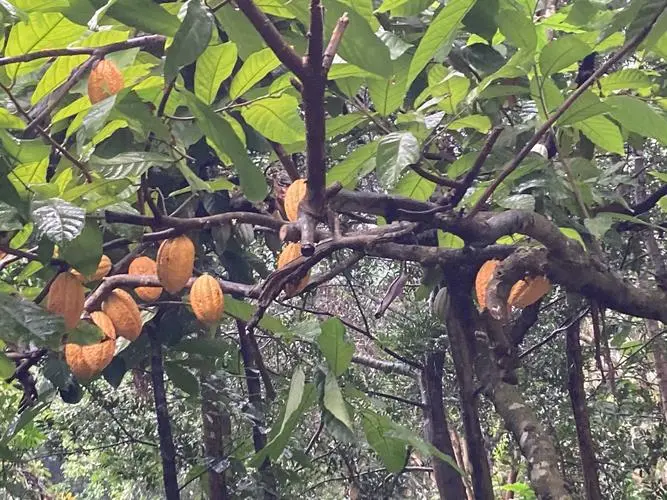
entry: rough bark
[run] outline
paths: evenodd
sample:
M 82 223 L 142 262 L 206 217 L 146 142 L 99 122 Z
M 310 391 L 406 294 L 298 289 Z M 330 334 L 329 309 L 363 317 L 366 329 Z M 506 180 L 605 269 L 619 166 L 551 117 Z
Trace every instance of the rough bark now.
M 566 345 L 568 364 L 568 389 L 574 417 L 579 447 L 579 453 L 583 474 L 585 495 L 588 500 L 598 500 L 602 498 L 598 476 L 598 466 L 594 451 L 595 447 L 592 436 L 584 386 L 583 359 L 580 342 L 580 325 L 578 321 L 567 327 Z
M 162 346 L 154 329 L 149 328 L 148 333 L 150 338 L 151 354 L 151 372 L 159 439 L 159 445 L 162 462 L 165 496 L 166 500 L 176 500 L 180 499 L 175 458 L 176 456 L 167 404 L 163 365 Z
M 454 453 L 450 438 L 443 400 L 443 389 L 442 382 L 444 359 L 444 352 L 433 352 L 426 355 L 420 381 L 424 408 L 424 423 L 426 439 L 436 448 L 453 459 Z M 466 497 L 466 491 L 460 474 L 448 464 L 437 457 L 433 457 L 433 464 L 434 474 L 440 498 L 444 500 L 459 500 Z

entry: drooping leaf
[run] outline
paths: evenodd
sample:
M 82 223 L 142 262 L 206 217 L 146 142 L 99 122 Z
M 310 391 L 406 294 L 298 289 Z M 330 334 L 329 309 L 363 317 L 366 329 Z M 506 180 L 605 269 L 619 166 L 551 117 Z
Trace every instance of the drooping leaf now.
M 398 182 L 403 171 L 407 166 L 418 162 L 420 155 L 420 149 L 419 142 L 411 132 L 394 132 L 384 136 L 378 143 L 376 161 L 376 169 L 380 183 L 385 189 L 392 189 Z
M 85 210 L 61 199 L 55 198 L 46 200 L 33 202 L 32 215 L 32 219 L 40 236 L 45 237 L 54 243 L 60 245 L 71 241 L 79 235 L 83 229 L 85 222 Z
M 496 21 L 501 32 L 513 45 L 526 51 L 531 52 L 535 50 L 537 42 L 537 34 L 535 25 L 531 17 L 519 7 L 509 2 L 504 2 L 503 8 L 499 12 L 496 17 Z
M 185 17 L 174 37 L 173 41 L 167 50 L 164 68 L 165 79 L 168 83 L 176 78 L 179 69 L 196 61 L 198 57 L 202 54 L 208 45 L 213 31 L 213 14 L 202 4 L 201 0 L 189 0 Z
M 412 55 L 406 54 L 392 63 L 393 73 L 390 77 L 385 79 L 379 78 L 367 78 L 367 86 L 376 109 L 379 114 L 386 116 L 396 111 L 403 103 L 406 91 L 407 73 L 407 69 Z
M 631 96 L 626 96 L 616 95 L 608 97 L 605 102 L 612 107 L 611 114 L 624 128 L 646 137 L 652 137 L 667 145 L 667 119 L 664 115 L 659 113 L 645 102 L 638 98 Z
M 238 56 L 237 47 L 233 42 L 227 42 L 222 44 L 209 46 L 198 59 L 196 65 L 194 89 L 196 96 L 206 104 L 211 104 L 215 98 L 222 82 L 230 76 L 235 65 Z
M 385 435 L 395 427 L 389 418 L 369 410 L 362 411 L 362 421 L 365 435 L 369 444 L 378 455 L 386 467 L 389 472 L 395 473 L 400 471 L 405 466 L 407 447 L 405 442 L 395 438 Z
M 482 133 L 487 133 L 491 128 L 491 121 L 488 116 L 482 115 L 470 115 L 452 121 L 447 126 L 448 129 L 459 130 L 465 128 L 469 128 L 474 129 Z
M 331 371 L 327 371 L 324 386 L 323 404 L 325 409 L 329 411 L 337 420 L 343 424 L 350 430 L 352 430 L 352 424 L 346 404 L 339 386 L 337 382 L 335 374 Z
M 238 10 L 234 5 L 226 4 L 217 10 L 215 15 L 222 25 L 230 40 L 237 45 L 239 57 L 245 61 L 251 55 L 259 51 L 266 46 L 263 40 L 259 34 L 243 13 Z
M 321 332 L 318 338 L 318 342 L 320 349 L 324 355 L 330 370 L 338 377 L 348 368 L 354 353 L 354 345 L 345 340 L 345 327 L 338 318 L 332 318 L 320 324 Z
M 230 98 L 235 99 L 241 96 L 251 89 L 256 84 L 280 65 L 280 61 L 270 48 L 267 48 L 251 54 L 245 61 L 232 80 L 229 92 Z
M 6 108 L 0 108 L 0 128 L 5 129 L 21 129 L 25 128 L 25 124 L 22 119 L 15 115 L 10 113 Z
M 542 50 L 540 54 L 539 63 L 541 71 L 544 76 L 548 76 L 558 72 L 578 62 L 591 52 L 591 48 L 584 42 L 574 35 L 567 35 L 550 42 Z
M 170 382 L 175 386 L 181 390 L 192 396 L 197 396 L 199 393 L 199 384 L 197 378 L 188 370 L 178 363 L 174 362 L 166 362 L 164 366 L 165 370 Z
M 67 334 L 67 342 L 82 345 L 88 345 L 100 342 L 105 336 L 101 329 L 95 325 L 86 321 L 80 321 L 73 330 L 69 330 Z

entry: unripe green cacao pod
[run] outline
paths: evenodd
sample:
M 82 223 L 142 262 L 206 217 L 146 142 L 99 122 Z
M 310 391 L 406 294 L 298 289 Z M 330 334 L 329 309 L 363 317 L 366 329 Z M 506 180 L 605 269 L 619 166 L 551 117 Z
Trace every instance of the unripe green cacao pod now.
M 448 292 L 446 287 L 442 287 L 437 293 L 433 301 L 432 306 L 432 311 L 435 316 L 444 323 L 445 323 L 447 313 L 449 306 L 450 301 Z

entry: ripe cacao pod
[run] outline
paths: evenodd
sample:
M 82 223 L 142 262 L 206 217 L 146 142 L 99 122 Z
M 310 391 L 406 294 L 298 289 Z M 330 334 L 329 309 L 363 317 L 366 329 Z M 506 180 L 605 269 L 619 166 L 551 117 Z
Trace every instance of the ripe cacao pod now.
M 297 221 L 299 204 L 305 198 L 307 190 L 306 180 L 302 179 L 298 179 L 291 184 L 287 189 L 285 193 L 284 203 L 285 211 L 289 221 Z
M 192 285 L 190 292 L 190 303 L 193 311 L 198 320 L 203 323 L 210 326 L 216 324 L 222 317 L 224 310 L 224 298 L 222 290 L 217 280 L 208 274 L 204 274 L 197 278 Z
M 500 262 L 500 260 L 494 259 L 485 262 L 480 268 L 476 276 L 475 283 L 475 288 L 476 296 L 479 306 L 480 311 L 483 311 L 486 307 L 486 290 L 494 274 L 496 269 Z
M 435 316 L 444 323 L 446 318 L 447 313 L 449 306 L 449 296 L 447 288 L 443 286 L 438 292 L 435 297 L 433 301 L 432 307 L 432 311 Z
M 512 288 L 508 300 L 508 306 L 518 308 L 524 308 L 536 302 L 551 290 L 551 282 L 544 276 L 539 276 L 535 277 L 528 277 L 515 283 Z
M 177 293 L 184 288 L 188 281 L 192 276 L 194 266 L 195 250 L 194 244 L 187 236 L 182 235 L 172 239 L 163 241 L 159 248 L 156 261 L 157 265 L 157 272 L 159 279 L 165 290 L 172 294 Z
M 95 64 L 90 74 L 88 80 L 88 95 L 92 105 L 105 99 L 110 96 L 119 93 L 124 87 L 124 82 L 122 73 L 112 61 L 104 59 Z
M 101 373 L 112 360 L 115 353 L 115 343 L 116 335 L 114 326 L 110 318 L 104 313 L 100 311 L 96 311 L 91 314 L 91 321 L 103 331 L 104 337 L 99 343 L 87 345 L 81 345 L 69 343 L 65 343 L 65 359 L 70 369 L 77 379 L 86 381 L 91 379 Z
M 301 256 L 301 243 L 289 243 L 282 251 L 278 258 L 278 269 L 280 269 Z M 294 282 L 290 282 L 285 285 L 285 291 L 288 296 L 293 296 L 300 292 L 308 284 L 310 271 L 303 278 L 296 283 Z
M 84 276 L 78 271 L 72 268 L 71 272 L 74 276 L 82 282 L 87 282 L 98 281 L 105 277 L 110 271 L 112 267 L 112 263 L 109 257 L 103 254 L 98 264 L 97 270 L 91 275 Z
M 145 256 L 136 257 L 129 266 L 128 274 L 133 275 L 148 275 L 157 276 L 157 265 L 155 261 L 149 257 Z M 154 302 L 159 298 L 162 292 L 162 287 L 136 287 L 134 290 L 138 297 L 147 302 Z
M 134 342 L 141 332 L 142 324 L 140 312 L 136 303 L 130 294 L 123 290 L 117 288 L 112 291 L 103 303 L 102 308 L 103 312 L 110 318 L 115 328 L 116 334 Z
M 69 272 L 63 272 L 58 275 L 51 285 L 48 293 L 46 309 L 52 313 L 60 315 L 64 318 L 66 329 L 70 330 L 76 327 L 84 308 L 85 296 L 85 289 L 79 280 Z

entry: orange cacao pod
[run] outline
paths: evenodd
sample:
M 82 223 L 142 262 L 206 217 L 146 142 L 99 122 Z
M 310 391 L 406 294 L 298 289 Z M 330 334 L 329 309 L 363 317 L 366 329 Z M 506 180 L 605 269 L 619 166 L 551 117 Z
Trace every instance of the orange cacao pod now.
M 103 254 L 98 264 L 97 270 L 91 275 L 84 276 L 78 271 L 72 268 L 71 272 L 74 276 L 82 282 L 89 282 L 101 280 L 103 278 L 109 273 L 112 267 L 112 263 L 109 257 Z
M 140 312 L 136 303 L 130 294 L 123 290 L 117 288 L 112 291 L 103 303 L 102 308 L 104 312 L 111 320 L 115 328 L 116 334 L 133 342 L 140 335 L 142 327 Z
M 87 345 L 81 345 L 69 343 L 65 343 L 65 359 L 75 377 L 82 380 L 90 380 L 101 372 L 111 361 L 115 353 L 115 343 L 116 335 L 114 326 L 110 318 L 104 313 L 100 311 L 96 311 L 90 314 L 92 322 L 101 329 L 105 336 L 99 343 Z
M 282 251 L 278 258 L 278 269 L 280 269 L 301 256 L 301 243 L 289 243 Z M 301 280 L 296 283 L 294 282 L 290 282 L 285 286 L 285 290 L 288 296 L 293 296 L 300 292 L 308 284 L 310 271 Z
M 157 265 L 154 260 L 146 256 L 140 256 L 133 260 L 129 267 L 128 272 L 131 275 L 157 275 Z M 135 292 L 141 299 L 147 302 L 155 302 L 160 296 L 163 289 L 160 287 L 136 287 Z
M 109 60 L 104 59 L 95 64 L 90 74 L 88 80 L 88 95 L 92 105 L 104 99 L 121 91 L 124 87 L 124 82 L 122 74 L 115 64 Z
M 536 277 L 528 277 L 515 283 L 512 288 L 508 300 L 508 305 L 517 308 L 524 308 L 536 302 L 551 290 L 551 283 L 545 276 L 538 276 Z
M 190 304 L 195 315 L 199 321 L 209 326 L 217 323 L 222 317 L 224 310 L 224 298 L 222 290 L 217 280 L 210 275 L 204 274 L 197 278 L 192 285 L 190 292 Z
M 298 179 L 291 184 L 287 189 L 285 193 L 284 203 L 285 211 L 289 221 L 296 221 L 298 216 L 298 210 L 300 202 L 305 198 L 307 190 L 306 180 L 302 179 Z
M 85 296 L 85 289 L 79 280 L 69 272 L 63 272 L 58 275 L 51 285 L 48 293 L 46 309 L 52 313 L 60 315 L 64 318 L 66 329 L 70 330 L 76 327 L 84 308 Z
M 157 274 L 162 285 L 168 292 L 174 294 L 183 289 L 192 275 L 194 264 L 195 250 L 194 245 L 190 239 L 185 235 L 181 235 L 176 238 L 163 241 L 159 248 L 156 261 L 157 265 Z
M 476 296 L 479 306 L 481 312 L 486 308 L 486 290 L 494 274 L 496 269 L 500 262 L 500 260 L 494 259 L 485 262 L 480 268 L 476 276 L 475 283 L 475 288 Z

